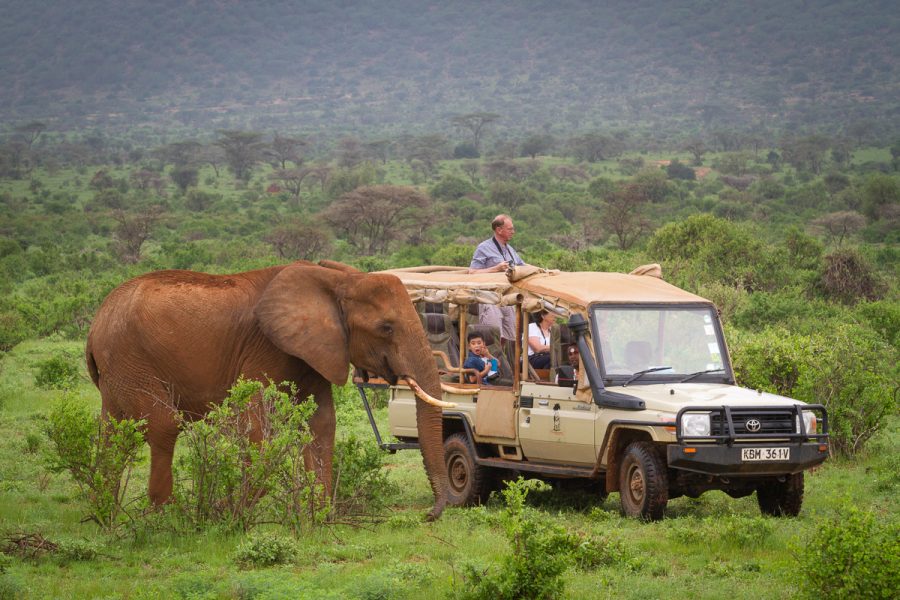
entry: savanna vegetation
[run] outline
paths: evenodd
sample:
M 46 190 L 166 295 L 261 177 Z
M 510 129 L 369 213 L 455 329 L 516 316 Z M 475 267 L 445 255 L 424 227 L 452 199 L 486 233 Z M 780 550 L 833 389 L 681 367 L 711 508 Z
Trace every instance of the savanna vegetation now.
M 496 118 L 476 112 L 457 124 L 469 133 L 455 144 L 440 134 L 369 140 L 345 137 L 328 149 L 315 147 L 306 136 L 229 128 L 204 141 L 188 139 L 143 147 L 111 135 L 87 134 L 45 138 L 45 123 L 27 122 L 6 137 L 0 168 L 0 403 L 0 597 L 358 598 L 731 597 L 888 597 L 897 590 L 900 460 L 897 406 L 900 311 L 897 290 L 900 144 L 873 148 L 843 137 L 785 135 L 766 143 L 736 133 L 727 148 L 714 134 L 661 152 L 644 149 L 627 135 L 579 134 L 563 139 L 532 135 L 497 144 Z M 298 259 L 334 258 L 367 270 L 423 264 L 468 265 L 475 244 L 489 235 L 489 220 L 500 211 L 513 215 L 518 231 L 513 243 L 527 262 L 551 269 L 628 271 L 641 263 L 660 262 L 665 279 L 715 301 L 721 312 L 740 384 L 828 406 L 834 458 L 807 477 L 804 510 L 798 519 L 763 519 L 753 498 L 733 500 L 717 492 L 671 502 L 668 519 L 650 525 L 620 518 L 616 500 L 530 481 L 513 482 L 481 509 L 449 510 L 437 524 L 422 523 L 431 495 L 416 452 L 384 456 L 376 449 L 354 388 L 338 389 L 338 485 L 328 507 L 315 503 L 316 485 L 299 466 L 308 406 L 285 403 L 286 391 L 272 384 L 265 395 L 274 415 L 271 443 L 261 448 L 243 442 L 241 410 L 256 384 L 237 381 L 228 401 L 206 421 L 187 426 L 179 444 L 175 501 L 163 511 L 149 511 L 144 493 L 146 454 L 138 422 L 98 423 L 99 395 L 86 376 L 81 355 L 85 333 L 104 295 L 129 276 L 164 267 L 230 273 Z

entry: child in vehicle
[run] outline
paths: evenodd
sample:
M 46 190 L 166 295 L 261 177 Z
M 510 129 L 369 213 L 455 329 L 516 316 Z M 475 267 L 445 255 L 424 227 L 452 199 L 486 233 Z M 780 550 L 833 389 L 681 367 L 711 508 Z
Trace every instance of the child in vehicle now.
M 477 332 L 471 332 L 467 337 L 469 348 L 469 353 L 464 363 L 463 367 L 467 369 L 474 369 L 478 372 L 483 383 L 488 383 L 499 376 L 498 365 L 498 360 L 492 356 L 481 334 Z M 467 380 L 471 383 L 477 383 L 473 375 L 467 373 Z

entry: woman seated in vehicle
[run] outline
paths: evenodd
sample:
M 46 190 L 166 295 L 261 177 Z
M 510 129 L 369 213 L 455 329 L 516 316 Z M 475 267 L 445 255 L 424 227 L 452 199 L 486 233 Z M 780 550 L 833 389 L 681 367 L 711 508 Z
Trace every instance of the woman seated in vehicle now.
M 528 328 L 528 358 L 529 362 L 534 369 L 549 369 L 551 361 L 550 352 L 550 332 L 555 320 L 555 316 L 547 310 L 541 310 L 535 322 L 531 323 Z

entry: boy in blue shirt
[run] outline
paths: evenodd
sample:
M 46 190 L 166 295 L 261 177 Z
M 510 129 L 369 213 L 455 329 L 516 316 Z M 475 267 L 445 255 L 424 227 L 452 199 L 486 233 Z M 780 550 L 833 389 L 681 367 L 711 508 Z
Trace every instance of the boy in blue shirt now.
M 488 383 L 499 376 L 498 365 L 498 360 L 491 355 L 488 347 L 484 344 L 484 340 L 481 333 L 475 332 L 470 332 L 467 337 L 469 349 L 469 353 L 464 363 L 463 367 L 467 369 L 473 369 L 478 371 L 482 383 Z M 470 383 L 477 383 L 473 375 L 468 374 L 467 378 Z

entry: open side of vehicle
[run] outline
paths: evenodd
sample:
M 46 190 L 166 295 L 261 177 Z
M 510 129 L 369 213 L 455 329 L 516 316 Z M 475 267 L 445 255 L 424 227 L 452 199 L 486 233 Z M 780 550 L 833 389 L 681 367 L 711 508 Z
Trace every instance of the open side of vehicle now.
M 828 421 L 825 407 L 736 387 L 716 308 L 708 301 L 670 285 L 642 270 L 639 274 L 550 272 L 520 267 L 504 274 L 467 274 L 463 268 L 431 267 L 392 271 L 403 280 L 418 310 L 446 385 L 443 399 L 456 405 L 444 410 L 444 436 L 452 505 L 473 505 L 486 499 L 501 477 L 518 474 L 586 484 L 601 497 L 618 491 L 623 514 L 646 519 L 662 518 L 669 499 L 718 489 L 738 498 L 756 492 L 762 513 L 786 517 L 798 514 L 802 504 L 805 471 L 828 457 Z M 356 380 L 379 444 L 390 451 L 416 447 L 415 397 L 407 388 L 360 376 Z M 532 369 L 528 359 L 527 324 L 530 312 L 549 310 L 558 318 L 552 329 L 550 370 Z M 499 377 L 488 382 L 464 367 L 467 333 L 477 330 L 499 364 Z M 383 386 L 390 390 L 389 426 L 398 443 L 383 443 L 368 405 L 366 389 Z M 479 322 L 485 305 L 507 306 L 516 313 L 515 339 L 501 339 L 499 329 Z M 578 364 L 566 364 L 569 348 L 577 348 Z

